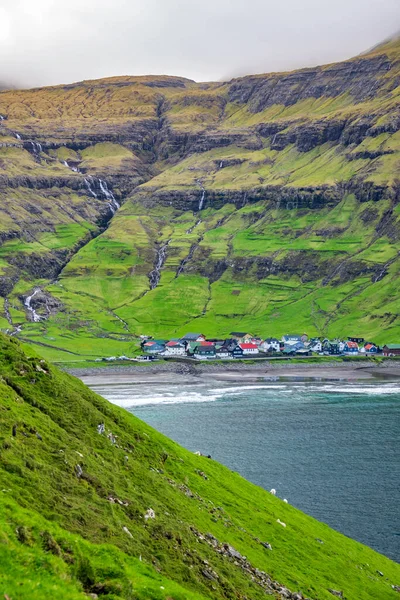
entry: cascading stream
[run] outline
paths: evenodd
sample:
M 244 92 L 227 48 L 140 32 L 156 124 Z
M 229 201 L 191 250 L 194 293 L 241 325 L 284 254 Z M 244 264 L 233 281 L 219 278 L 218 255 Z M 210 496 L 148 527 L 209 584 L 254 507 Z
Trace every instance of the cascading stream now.
M 35 322 L 39 322 L 44 318 L 37 314 L 35 310 L 32 305 L 32 300 L 37 294 L 41 292 L 41 288 L 35 288 L 34 292 L 31 295 L 26 298 L 24 302 L 25 306 L 30 313 L 32 317 L 32 321 Z
M 196 223 L 185 232 L 187 234 L 191 234 L 195 228 L 201 224 L 202 220 L 200 218 Z
M 157 255 L 154 269 L 150 272 L 149 276 L 150 286 L 151 289 L 155 289 L 160 281 L 161 275 L 161 269 L 165 262 L 167 254 L 167 250 L 170 240 L 169 240 L 157 250 Z
M 92 176 L 89 176 L 83 180 L 90 194 L 95 198 L 102 197 L 106 199 L 109 205 L 110 209 L 113 215 L 120 207 L 120 205 L 115 198 L 112 192 L 109 190 L 107 182 L 99 178 L 96 178 Z M 70 168 L 71 168 L 65 160 L 64 164 Z

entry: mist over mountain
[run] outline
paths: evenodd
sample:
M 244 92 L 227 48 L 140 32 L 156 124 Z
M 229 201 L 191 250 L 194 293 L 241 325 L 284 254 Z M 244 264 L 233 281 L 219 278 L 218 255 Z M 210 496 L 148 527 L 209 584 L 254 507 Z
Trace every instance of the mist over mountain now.
M 156 73 L 184 76 L 197 81 L 224 80 L 251 73 L 289 70 L 337 61 L 356 55 L 391 35 L 398 28 L 400 16 L 397 0 L 372 0 L 366 3 L 361 0 L 339 0 L 333 3 L 328 0 L 306 0 L 299 5 L 295 0 L 285 0 L 279 3 L 260 0 L 249 0 L 244 7 L 240 0 L 213 2 L 196 0 L 183 7 L 179 0 L 150 0 L 144 5 L 140 1 L 75 0 L 57 5 L 51 0 L 22 0 L 0 7 L 1 36 L 0 49 L 2 59 L 0 67 L 0 81 L 12 81 L 23 87 L 57 84 L 116 75 L 141 75 Z

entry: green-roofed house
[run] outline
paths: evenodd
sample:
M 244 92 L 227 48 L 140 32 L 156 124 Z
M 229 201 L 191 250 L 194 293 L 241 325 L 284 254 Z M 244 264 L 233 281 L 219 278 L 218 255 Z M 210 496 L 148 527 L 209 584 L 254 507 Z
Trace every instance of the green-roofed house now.
M 388 344 L 382 347 L 383 356 L 400 356 L 400 343 L 398 344 Z

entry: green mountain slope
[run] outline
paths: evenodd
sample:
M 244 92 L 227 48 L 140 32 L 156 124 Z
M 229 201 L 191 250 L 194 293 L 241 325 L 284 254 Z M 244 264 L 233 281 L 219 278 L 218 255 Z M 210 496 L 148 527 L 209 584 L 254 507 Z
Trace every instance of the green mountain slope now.
M 399 565 L 307 516 L 210 459 L 190 453 L 123 410 L 112 405 L 86 388 L 81 382 L 49 365 L 40 357 L 24 354 L 18 342 L 0 335 L 0 560 L 0 591 L 13 600 L 29 598 L 82 598 L 91 593 L 111 599 L 170 598 L 263 598 L 267 592 L 278 598 L 305 598 L 330 600 L 333 596 L 328 590 L 341 591 L 348 600 L 384 600 L 398 597 L 394 587 L 400 582 Z
M 287 73 L 247 76 L 224 83 L 197 83 L 178 77 L 119 77 L 48 88 L 0 92 L 0 236 L 0 329 L 16 331 L 26 339 L 41 344 L 46 356 L 63 360 L 129 353 L 139 334 L 172 335 L 195 328 L 209 335 L 225 335 L 235 329 L 249 329 L 261 335 L 277 335 L 293 329 L 324 336 L 347 335 L 350 328 L 378 343 L 398 341 L 399 331 L 397 283 L 399 279 L 400 43 L 398 38 L 346 62 Z M 33 313 L 23 304 L 38 286 L 42 291 L 36 293 L 31 305 L 42 319 L 32 322 Z M 124 205 L 114 215 L 116 203 Z

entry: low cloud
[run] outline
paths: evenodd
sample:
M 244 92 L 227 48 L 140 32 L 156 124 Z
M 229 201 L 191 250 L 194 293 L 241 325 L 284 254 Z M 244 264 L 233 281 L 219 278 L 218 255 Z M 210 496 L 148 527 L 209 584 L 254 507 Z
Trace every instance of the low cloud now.
M 391 35 L 399 27 L 400 13 L 398 0 L 304 0 L 300 3 L 296 0 L 216 0 L 112 0 L 72 0 L 62 3 L 51 0 L 4 0 L 0 10 L 0 85 L 39 86 L 117 75 L 166 74 L 185 76 L 198 81 L 220 80 L 249 73 L 286 70 L 345 59 L 361 52 Z

